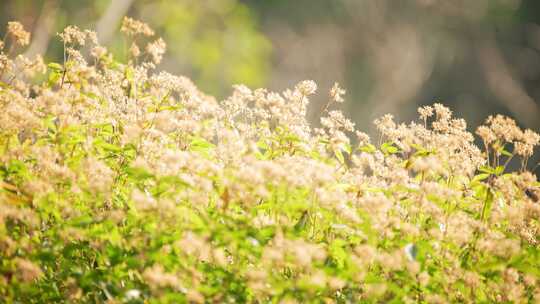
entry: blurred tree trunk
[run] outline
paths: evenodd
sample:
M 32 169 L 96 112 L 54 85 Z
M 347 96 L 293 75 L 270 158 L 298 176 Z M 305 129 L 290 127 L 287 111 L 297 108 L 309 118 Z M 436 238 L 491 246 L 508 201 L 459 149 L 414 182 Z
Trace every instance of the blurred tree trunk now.
M 133 2 L 133 0 L 111 0 L 110 5 L 97 23 L 96 30 L 101 43 L 106 44 L 113 36 L 116 31 L 116 27 L 120 20 L 125 16 Z
M 34 27 L 32 35 L 32 42 L 30 46 L 25 53 L 25 56 L 32 57 L 39 54 L 43 54 L 47 51 L 50 40 L 52 37 L 51 33 L 53 29 L 55 22 L 56 17 L 58 10 L 58 2 L 55 0 L 49 0 L 44 2 L 41 10 L 40 15 L 35 26 Z

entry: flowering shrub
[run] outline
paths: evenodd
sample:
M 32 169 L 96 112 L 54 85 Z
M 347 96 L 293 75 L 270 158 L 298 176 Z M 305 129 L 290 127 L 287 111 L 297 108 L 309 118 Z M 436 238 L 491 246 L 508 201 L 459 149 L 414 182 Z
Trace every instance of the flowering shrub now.
M 305 119 L 308 100 L 318 87 L 311 81 L 304 81 L 280 94 L 238 85 L 230 98 L 220 102 L 200 92 L 189 79 L 154 70 L 166 47 L 146 24 L 126 18 L 121 30 L 131 42 L 129 63 L 119 63 L 97 40 L 94 33 L 71 26 L 58 35 L 65 45 L 65 61 L 46 65 L 40 57 L 29 59 L 15 53 L 31 39 L 19 23 L 10 23 L 0 54 L 0 295 L 2 302 L 33 303 L 81 302 L 134 303 L 221 303 L 244 302 L 260 303 L 453 302 L 532 302 L 540 300 L 540 185 L 527 163 L 540 139 L 536 132 L 520 129 L 513 120 L 502 116 L 490 117 L 476 132 L 484 144 L 480 150 L 462 119 L 453 118 L 451 110 L 440 104 L 419 108 L 420 121 L 398 125 L 389 114 L 375 121 L 381 137 L 375 144 L 339 111 L 332 110 L 334 103 L 343 102 L 344 91 L 336 83 L 322 112 L 321 128 L 312 128 Z M 509 173 L 506 168 L 511 158 L 521 159 L 521 170 Z

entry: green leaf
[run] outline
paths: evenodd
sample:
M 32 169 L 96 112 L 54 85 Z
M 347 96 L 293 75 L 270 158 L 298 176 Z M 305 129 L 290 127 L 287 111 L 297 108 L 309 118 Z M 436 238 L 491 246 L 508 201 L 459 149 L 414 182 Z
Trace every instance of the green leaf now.
M 49 87 L 52 87 L 57 84 L 60 80 L 62 76 L 62 72 L 60 71 L 51 71 L 53 72 L 49 73 L 48 79 L 48 83 L 47 83 Z
M 52 62 L 47 65 L 48 68 L 55 72 L 63 72 L 64 68 L 63 65 L 62 65 L 58 63 Z
M 472 181 L 470 182 L 474 183 L 479 182 L 488 178 L 491 175 L 488 173 L 482 173 L 477 175 L 472 179 Z
M 368 153 L 373 153 L 377 151 L 375 150 L 377 150 L 375 146 L 371 144 L 366 144 L 368 145 L 365 145 L 359 148 L 360 151 Z
M 119 152 L 123 151 L 122 147 L 109 143 L 106 142 L 102 140 L 98 140 L 94 141 L 95 146 L 101 148 L 106 151 L 113 152 Z
M 494 199 L 494 196 L 491 190 L 492 189 L 487 188 L 486 193 L 486 195 L 480 217 L 481 220 L 488 220 L 491 212 Z
M 352 152 L 352 148 L 350 144 L 345 144 L 344 147 L 344 151 L 348 154 L 350 155 Z
M 334 152 L 334 154 L 338 160 L 341 164 L 345 163 L 344 157 L 341 150 L 337 149 L 335 149 Z
M 494 175 L 495 173 L 495 169 L 489 166 L 482 166 L 477 169 L 481 172 L 485 173 L 492 174 Z
M 386 154 L 394 154 L 398 152 L 400 150 L 391 143 L 383 143 L 381 146 L 381 151 Z
M 330 255 L 336 264 L 337 268 L 340 269 L 344 268 L 348 255 L 345 249 L 344 248 L 347 244 L 347 242 L 341 239 L 335 239 L 330 245 L 328 249 Z
M 210 151 L 215 148 L 215 145 L 209 142 L 205 139 L 200 137 L 193 137 L 190 143 L 189 149 L 190 151 L 199 152 L 208 156 Z
M 309 213 L 308 211 L 304 211 L 302 215 L 298 221 L 295 225 L 294 228 L 296 231 L 300 231 L 304 229 L 306 226 L 308 222 L 309 218 Z
M 513 155 L 513 154 L 505 149 L 504 148 L 501 152 L 501 154 L 508 157 L 512 157 Z
M 146 170 L 142 168 L 138 167 L 127 167 L 125 171 L 128 175 L 137 180 L 143 180 L 147 179 L 152 178 L 155 176 Z

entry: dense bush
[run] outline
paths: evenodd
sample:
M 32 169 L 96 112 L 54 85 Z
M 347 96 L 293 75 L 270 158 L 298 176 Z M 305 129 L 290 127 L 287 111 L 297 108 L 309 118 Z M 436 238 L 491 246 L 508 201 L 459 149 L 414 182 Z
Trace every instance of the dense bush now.
M 17 50 L 29 43 L 29 36 L 18 23 L 10 23 L 0 59 L 0 302 L 35 303 L 81 302 L 134 303 L 237 303 L 478 302 L 532 302 L 540 300 L 540 219 L 539 183 L 526 164 L 540 138 L 531 130 L 521 130 L 512 119 L 501 116 L 491 117 L 476 131 L 484 145 L 479 150 L 462 119 L 453 118 L 450 110 L 440 104 L 419 109 L 420 121 L 397 125 L 389 114 L 375 121 L 380 134 L 378 142 L 373 142 L 338 111 L 331 110 L 345 93 L 336 83 L 322 112 L 321 128 L 311 128 L 305 118 L 308 97 L 316 92 L 316 84 L 307 80 L 280 94 L 236 85 L 232 96 L 220 103 L 199 91 L 187 78 L 154 71 L 166 45 L 144 24 L 125 18 L 122 31 L 130 42 L 130 63 L 120 64 L 98 43 L 94 33 L 69 27 L 59 35 L 65 46 L 65 62 L 44 64 L 42 60 L 16 56 Z M 505 169 L 512 158 L 521 160 L 521 171 L 508 173 Z

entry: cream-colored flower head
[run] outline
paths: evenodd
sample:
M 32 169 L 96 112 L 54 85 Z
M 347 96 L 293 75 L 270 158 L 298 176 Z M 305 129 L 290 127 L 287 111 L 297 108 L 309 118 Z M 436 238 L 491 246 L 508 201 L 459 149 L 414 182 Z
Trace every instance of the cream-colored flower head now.
M 30 33 L 25 30 L 23 25 L 21 23 L 10 21 L 12 22 L 8 22 L 7 29 L 7 34 L 12 38 L 14 43 L 19 46 L 25 46 L 29 44 L 30 42 Z
M 342 89 L 339 85 L 336 81 L 330 91 L 330 96 L 333 101 L 340 103 L 344 102 L 343 95 L 346 94 L 346 90 Z
M 139 35 L 148 36 L 152 36 L 154 35 L 154 31 L 149 27 L 149 25 L 143 22 L 128 17 L 124 17 L 120 31 L 128 36 L 135 36 Z

